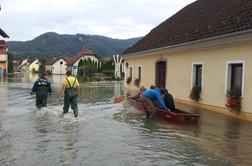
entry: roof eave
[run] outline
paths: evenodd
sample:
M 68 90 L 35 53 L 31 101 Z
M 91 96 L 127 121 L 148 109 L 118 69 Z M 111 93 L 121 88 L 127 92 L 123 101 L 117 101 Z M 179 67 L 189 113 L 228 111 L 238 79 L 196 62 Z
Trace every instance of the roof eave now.
M 5 38 L 9 38 L 9 37 L 0 27 L 0 35 Z
M 201 42 L 205 42 L 218 39 L 229 37 L 240 35 L 248 33 L 252 33 L 252 29 L 247 29 L 249 30 L 237 31 L 239 32 L 230 33 L 222 35 L 206 38 L 201 39 L 187 42 L 177 44 L 173 45 L 171 45 L 163 47 L 151 49 L 143 51 L 130 53 L 122 55 L 124 59 L 125 58 L 130 57 L 140 54 L 151 53 L 151 52 L 160 51 L 167 49 L 169 49 L 177 47 L 185 46 L 193 44 L 196 44 Z

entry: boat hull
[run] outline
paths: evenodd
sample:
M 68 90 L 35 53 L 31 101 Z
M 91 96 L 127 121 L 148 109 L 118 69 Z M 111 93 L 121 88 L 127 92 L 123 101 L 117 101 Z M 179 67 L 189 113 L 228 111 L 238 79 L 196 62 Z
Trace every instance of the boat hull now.
M 178 109 L 171 111 L 162 110 L 162 109 L 155 108 L 156 110 L 155 116 L 160 119 L 165 121 L 182 124 L 197 124 L 200 116 L 197 114 L 195 114 L 183 111 Z M 128 99 L 129 104 L 134 107 L 146 113 L 147 112 L 143 104 L 134 100 L 130 99 Z

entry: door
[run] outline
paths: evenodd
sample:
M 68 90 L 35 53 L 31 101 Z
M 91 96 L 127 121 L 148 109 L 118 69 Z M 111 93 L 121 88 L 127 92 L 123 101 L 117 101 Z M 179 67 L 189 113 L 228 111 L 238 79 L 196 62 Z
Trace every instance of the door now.
M 166 86 L 166 61 L 160 61 L 156 63 L 156 87 L 161 88 L 165 88 Z

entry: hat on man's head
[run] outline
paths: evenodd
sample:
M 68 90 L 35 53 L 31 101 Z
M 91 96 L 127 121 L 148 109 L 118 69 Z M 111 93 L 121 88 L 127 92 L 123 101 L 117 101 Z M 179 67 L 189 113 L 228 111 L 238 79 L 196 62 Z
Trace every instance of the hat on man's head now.
M 144 86 L 141 86 L 140 89 L 140 91 L 144 92 L 146 89 Z
M 67 76 L 72 75 L 72 74 L 71 70 L 69 70 L 66 72 Z
M 153 84 L 152 86 L 151 84 L 150 89 L 155 89 L 156 88 Z

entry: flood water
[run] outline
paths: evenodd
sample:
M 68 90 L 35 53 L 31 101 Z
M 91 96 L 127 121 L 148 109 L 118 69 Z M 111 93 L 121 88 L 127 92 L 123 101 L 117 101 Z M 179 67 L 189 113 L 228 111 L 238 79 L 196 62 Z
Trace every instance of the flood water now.
M 199 124 L 195 125 L 180 125 L 154 120 L 145 119 L 145 115 L 131 107 L 126 102 L 115 104 L 112 101 L 113 97 L 123 94 L 123 82 L 103 82 L 81 83 L 81 95 L 79 99 L 79 111 L 80 119 L 76 122 L 71 111 L 62 118 L 63 101 L 59 99 L 60 87 L 65 76 L 55 76 L 51 78 L 54 95 L 48 99 L 48 107 L 41 110 L 35 109 L 35 96 L 30 96 L 31 87 L 38 76 L 34 75 L 21 75 L 0 82 L 0 166 L 6 166 L 18 165 L 25 166 L 55 166 L 72 165 L 76 166 L 80 165 L 95 166 L 167 166 L 171 165 L 188 166 L 230 166 L 235 165 L 248 166 L 252 166 L 252 123 L 236 119 L 220 114 L 206 111 L 198 110 L 182 105 L 176 105 L 180 108 L 195 112 L 199 112 L 201 116 Z

